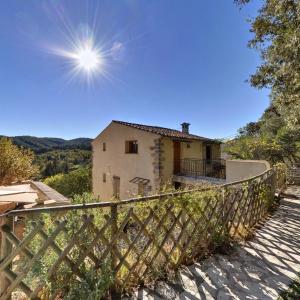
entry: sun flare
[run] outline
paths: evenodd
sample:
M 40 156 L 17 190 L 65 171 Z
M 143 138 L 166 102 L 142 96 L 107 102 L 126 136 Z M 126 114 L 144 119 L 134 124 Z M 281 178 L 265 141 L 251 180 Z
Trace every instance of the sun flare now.
M 85 38 L 77 38 L 71 45 L 70 49 L 57 48 L 59 47 L 52 48 L 52 53 L 67 59 L 71 66 L 69 76 L 71 80 L 76 76 L 81 77 L 90 86 L 96 78 L 100 75 L 106 77 L 107 75 L 105 53 L 100 46 L 95 43 L 93 37 L 87 37 Z
M 79 68 L 87 72 L 91 72 L 96 71 L 100 68 L 102 63 L 102 59 L 100 51 L 92 47 L 92 46 L 88 44 L 83 47 L 79 49 L 78 50 L 74 55 L 75 62 L 78 68 Z

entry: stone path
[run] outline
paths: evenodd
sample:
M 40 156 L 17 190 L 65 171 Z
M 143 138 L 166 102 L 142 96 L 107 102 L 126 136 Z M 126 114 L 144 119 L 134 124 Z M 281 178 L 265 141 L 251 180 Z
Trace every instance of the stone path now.
M 158 282 L 153 289 L 142 288 L 130 299 L 146 300 L 175 299 L 188 299 L 192 300 L 197 299 L 257 299 L 261 300 L 268 299 L 277 299 L 281 290 L 286 290 L 288 286 L 300 271 L 300 186 L 291 186 L 285 192 L 285 196 L 281 201 L 281 205 L 272 217 L 261 229 L 257 230 L 254 238 L 244 246 L 237 249 L 229 256 L 217 254 L 201 262 L 188 267 L 184 267 L 179 273 L 178 278 L 175 282 Z

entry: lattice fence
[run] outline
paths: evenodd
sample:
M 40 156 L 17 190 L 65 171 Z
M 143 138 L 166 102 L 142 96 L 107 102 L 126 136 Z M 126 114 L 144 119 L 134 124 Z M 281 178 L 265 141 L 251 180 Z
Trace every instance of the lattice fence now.
M 292 183 L 295 184 L 299 185 L 300 183 L 300 163 L 294 163 L 290 170 L 290 175 L 291 179 L 290 177 Z
M 275 192 L 276 178 L 274 170 L 270 170 L 259 176 L 250 180 L 208 190 L 183 192 L 127 200 L 123 202 L 80 205 L 70 207 L 33 210 L 26 213 L 14 212 L 1 219 L 6 224 L 2 226 L 1 259 L 0 265 L 1 279 L 1 299 L 9 299 L 13 292 L 16 299 L 20 297 L 34 299 L 63 299 L 75 285 L 80 286 L 80 283 L 92 274 L 98 278 L 103 278 L 103 289 L 113 286 L 117 290 L 128 289 L 139 284 L 149 282 L 177 269 L 180 265 L 205 255 L 229 238 L 243 238 L 265 216 L 273 202 Z M 13 229 L 24 224 L 26 233 L 21 237 L 17 237 Z

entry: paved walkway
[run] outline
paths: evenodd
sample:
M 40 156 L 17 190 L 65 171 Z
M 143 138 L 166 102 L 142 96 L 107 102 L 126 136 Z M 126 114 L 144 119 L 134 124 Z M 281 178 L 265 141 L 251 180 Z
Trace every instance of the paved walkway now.
M 209 258 L 204 261 L 182 269 L 176 282 L 170 283 L 158 282 L 153 290 L 144 288 L 138 291 L 132 299 L 147 300 L 153 299 L 157 300 L 162 299 L 188 299 L 192 300 L 197 299 L 257 299 L 261 300 L 268 299 L 277 299 L 281 290 L 286 290 L 288 286 L 300 270 L 300 186 L 291 186 L 285 191 L 285 196 L 281 201 L 281 205 L 273 216 L 261 229 L 257 230 L 254 239 L 243 246 L 238 248 L 230 256 L 217 254 Z

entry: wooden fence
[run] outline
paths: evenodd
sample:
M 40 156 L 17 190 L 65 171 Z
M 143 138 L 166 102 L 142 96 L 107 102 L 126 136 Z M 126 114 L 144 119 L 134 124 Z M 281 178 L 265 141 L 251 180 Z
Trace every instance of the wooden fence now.
M 290 177 L 291 181 L 293 184 L 297 184 L 300 185 L 300 163 L 294 163 L 291 168 L 290 171 Z
M 150 282 L 176 270 L 180 265 L 205 256 L 229 238 L 243 238 L 267 213 L 273 202 L 277 177 L 275 171 L 271 169 L 253 178 L 211 189 L 177 192 L 116 202 L 96 203 L 49 208 L 30 209 L 25 211 L 14 211 L 2 216 L 2 234 L 0 267 L 1 283 L 1 299 L 9 299 L 13 293 L 15 299 L 62 299 L 75 287 L 87 279 L 87 274 L 96 276 L 98 281 L 103 279 L 104 288 L 113 287 L 117 290 L 128 289 L 142 283 Z M 25 225 L 24 237 L 17 237 L 13 228 L 18 226 L 18 222 Z

